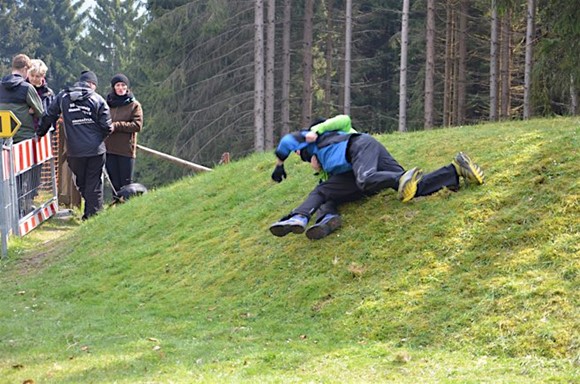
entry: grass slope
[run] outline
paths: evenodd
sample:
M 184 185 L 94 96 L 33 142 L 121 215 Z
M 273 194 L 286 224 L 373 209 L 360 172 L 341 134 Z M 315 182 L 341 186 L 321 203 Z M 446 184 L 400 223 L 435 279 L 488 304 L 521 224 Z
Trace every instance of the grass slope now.
M 39 383 L 356 382 L 426 382 L 489 383 L 570 382 L 578 378 L 580 363 L 579 309 L 580 259 L 579 123 L 578 118 L 537 120 L 379 136 L 403 166 L 422 166 L 426 172 L 449 163 L 457 151 L 464 150 L 486 170 L 487 180 L 483 187 L 468 186 L 456 194 L 445 191 L 401 205 L 393 190 L 343 207 L 344 227 L 322 241 L 308 241 L 305 236 L 271 237 L 267 227 L 299 203 L 317 182 L 307 167 L 292 156 L 287 165 L 288 179 L 276 185 L 270 179 L 274 156 L 260 153 L 175 184 L 113 208 L 56 240 L 26 252 L 27 238 L 11 245 L 10 257 L 0 265 L 0 383 L 20 383 L 29 378 Z

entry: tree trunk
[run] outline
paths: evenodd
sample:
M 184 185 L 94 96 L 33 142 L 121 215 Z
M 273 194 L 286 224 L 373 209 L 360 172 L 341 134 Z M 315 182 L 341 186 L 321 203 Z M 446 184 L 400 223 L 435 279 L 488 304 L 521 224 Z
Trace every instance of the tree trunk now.
M 535 11 L 535 0 L 527 0 L 527 18 L 526 39 L 525 62 L 524 85 L 524 95 L 523 118 L 528 119 L 532 116 L 531 103 L 530 104 L 531 94 L 531 81 L 533 62 L 532 64 L 533 56 L 533 50 L 535 22 L 534 23 Z
M 334 28 L 333 17 L 333 0 L 328 0 L 325 2 L 327 14 L 326 50 L 325 55 L 326 67 L 324 91 L 324 116 L 329 117 L 331 112 L 332 96 L 332 81 L 333 61 L 332 63 L 333 55 L 333 32 Z
M 265 96 L 265 149 L 270 150 L 274 148 L 274 103 L 275 97 L 274 86 L 275 44 L 275 0 L 268 0 L 267 23 L 267 40 L 266 73 Z
M 500 67 L 501 81 L 501 100 L 500 119 L 505 119 L 509 118 L 510 112 L 510 95 L 511 75 L 510 71 L 511 53 L 511 31 L 510 22 L 511 24 L 510 10 L 507 9 L 501 20 L 501 34 L 500 57 L 501 63 Z
M 457 99 L 456 124 L 461 125 L 465 123 L 466 107 L 466 94 L 467 72 L 466 68 L 467 58 L 467 49 L 466 38 L 468 33 L 467 28 L 467 22 L 469 9 L 468 0 L 461 0 L 461 5 L 459 17 L 458 44 L 458 61 L 457 84 Z
M 498 117 L 498 35 L 499 23 L 497 3 L 497 0 L 492 0 L 491 5 L 491 28 L 490 51 L 490 91 L 489 100 L 490 104 L 489 117 L 489 121 L 497 121 Z
M 345 60 L 344 83 L 344 114 L 350 115 L 351 103 L 351 51 L 352 29 L 352 0 L 346 0 L 346 12 L 345 45 Z
M 255 23 L 254 68 L 254 127 L 255 136 L 254 145 L 255 151 L 264 151 L 264 52 L 263 31 L 264 27 L 263 22 L 263 0 L 255 0 Z
M 435 0 L 427 0 L 427 12 L 426 47 L 426 64 L 425 87 L 424 121 L 424 129 L 432 129 L 434 125 L 434 87 L 435 65 Z
M 452 4 L 452 0 L 448 0 L 446 3 L 446 28 L 445 51 L 445 62 L 444 85 L 444 103 L 443 110 L 444 126 L 448 126 L 451 124 L 452 110 L 452 88 L 453 68 L 452 66 L 453 62 L 452 58 L 453 52 L 453 21 L 454 13 Z
M 282 128 L 280 134 L 282 136 L 290 132 L 290 65 L 291 59 L 290 46 L 291 24 L 291 0 L 284 0 L 283 32 L 282 43 L 282 99 L 281 112 Z
M 409 4 L 410 0 L 403 0 L 402 24 L 401 31 L 401 46 L 400 69 L 399 102 L 399 126 L 398 130 L 401 132 L 407 131 L 406 120 L 406 109 L 407 87 L 407 82 L 406 78 L 407 74 L 407 62 L 408 44 Z
M 572 74 L 570 77 L 570 114 L 573 116 L 577 115 L 578 111 L 578 96 L 577 91 L 574 84 L 574 77 Z
M 302 111 L 302 126 L 304 127 L 309 125 L 312 118 L 312 52 L 313 30 L 313 14 L 314 0 L 306 0 L 305 4 L 303 40 L 303 61 L 302 65 L 303 73 Z

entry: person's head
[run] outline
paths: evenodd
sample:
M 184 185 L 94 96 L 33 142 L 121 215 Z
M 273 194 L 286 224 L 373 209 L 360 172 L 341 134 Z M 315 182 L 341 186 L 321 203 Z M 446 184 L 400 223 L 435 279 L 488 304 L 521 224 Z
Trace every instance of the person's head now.
M 42 60 L 38 59 L 31 59 L 31 66 L 28 72 L 28 80 L 33 86 L 39 87 L 43 85 L 48 68 Z
M 128 77 L 121 73 L 114 75 L 111 81 L 111 86 L 115 94 L 119 96 L 123 96 L 127 94 L 129 90 L 130 86 L 130 83 Z
M 28 73 L 29 67 L 30 69 L 32 65 L 31 60 L 27 55 L 23 54 L 18 54 L 13 58 L 12 63 L 12 72 L 15 73 L 20 74 L 21 76 L 26 78 Z
M 311 152 L 312 147 L 308 146 L 303 148 L 296 151 L 297 153 L 300 157 L 302 161 L 310 163 L 311 166 L 314 171 L 318 172 L 321 170 L 321 166 L 316 155 L 312 153 Z
M 317 117 L 315 118 L 314 118 L 309 127 L 310 128 L 311 128 L 321 123 L 326 121 L 326 118 L 322 117 Z
M 93 90 L 97 88 L 98 84 L 98 79 L 95 73 L 91 71 L 87 70 L 81 72 L 79 79 L 80 82 L 85 82 L 89 84 L 89 85 Z

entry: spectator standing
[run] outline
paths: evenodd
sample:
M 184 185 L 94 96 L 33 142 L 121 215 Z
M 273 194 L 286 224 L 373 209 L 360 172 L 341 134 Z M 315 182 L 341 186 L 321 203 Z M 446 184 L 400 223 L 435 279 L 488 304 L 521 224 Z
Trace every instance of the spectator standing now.
M 29 69 L 33 66 L 31 60 L 26 54 L 17 54 L 12 61 L 12 70 L 11 74 L 3 77 L 0 83 L 0 110 L 10 110 L 22 124 L 13 137 L 13 142 L 16 143 L 33 138 L 35 135 L 35 121 L 41 117 L 44 110 L 41 99 L 33 86 L 26 81 Z M 33 208 L 32 202 L 36 186 L 38 186 L 40 174 L 38 170 L 31 170 L 17 176 L 16 181 L 18 200 L 19 205 L 18 209 L 20 216 L 24 216 L 30 212 Z
M 107 150 L 106 163 L 106 168 L 112 183 L 115 195 L 123 186 L 133 183 L 133 177 L 137 146 L 137 134 L 142 130 L 143 122 L 143 114 L 141 105 L 135 98 L 130 89 L 130 82 L 127 76 L 121 73 L 114 75 L 111 81 L 111 91 L 107 96 L 106 100 L 110 108 L 114 131 L 105 141 Z
M 105 165 L 106 153 L 105 138 L 113 132 L 113 128 L 109 108 L 105 100 L 95 92 L 98 85 L 97 75 L 90 71 L 85 71 L 79 76 L 79 81 L 72 86 L 64 89 L 57 95 L 42 118 L 38 132 L 39 137 L 45 135 L 54 124 L 62 112 L 67 149 L 67 162 L 74 175 L 75 183 L 85 203 L 82 219 L 85 220 L 98 213 L 103 207 L 103 187 L 102 172 Z
M 40 118 L 44 111 L 41 100 L 33 86 L 25 80 L 28 75 L 28 71 L 32 66 L 31 60 L 27 55 L 19 54 L 12 59 L 12 73 L 2 78 L 0 85 L 0 110 L 10 110 L 17 117 L 21 124 L 21 126 L 14 136 L 13 139 L 15 143 L 34 137 L 35 129 L 33 118 Z

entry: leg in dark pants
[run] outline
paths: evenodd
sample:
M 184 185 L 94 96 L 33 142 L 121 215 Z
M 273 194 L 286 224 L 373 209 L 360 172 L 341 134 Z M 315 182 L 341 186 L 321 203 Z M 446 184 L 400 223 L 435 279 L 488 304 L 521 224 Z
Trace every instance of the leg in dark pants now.
M 318 184 L 301 205 L 292 211 L 291 215 L 300 214 L 309 218 L 320 208 L 324 208 L 325 213 L 336 211 L 336 206 L 342 203 L 359 200 L 369 195 L 360 190 L 355 183 L 355 178 L 353 172 L 348 172 L 341 174 L 331 176 L 328 180 Z
M 85 201 L 85 205 L 83 219 L 87 219 L 95 214 L 103 208 L 103 190 L 102 171 L 105 164 L 105 154 L 90 157 L 67 157 L 68 164 L 75 177 L 75 183 L 78 189 Z
M 449 190 L 456 191 L 459 189 L 459 177 L 454 166 L 450 164 L 430 173 L 424 175 L 422 179 L 419 182 L 417 188 L 416 196 L 426 196 L 434 193 L 444 188 L 448 188 Z
M 134 164 L 134 158 L 130 157 L 112 154 L 107 154 L 106 159 L 106 168 L 114 188 L 114 192 L 118 191 L 124 186 L 132 183 Z
M 356 178 L 356 183 L 362 191 L 370 193 L 376 193 L 387 188 L 398 189 L 399 178 L 403 175 L 404 169 L 391 155 L 384 146 L 371 136 L 367 135 L 361 135 L 359 136 L 353 136 L 350 140 L 347 156 L 353 167 L 353 171 Z
M 282 237 L 290 233 L 302 233 L 314 212 L 318 211 L 316 224 L 309 228 L 306 235 L 309 239 L 316 240 L 325 237 L 341 225 L 341 220 L 337 210 L 337 206 L 342 203 L 361 199 L 367 195 L 358 188 L 355 182 L 355 178 L 353 172 L 349 172 L 331 176 L 328 180 L 317 185 L 302 204 L 286 216 L 279 221 L 270 226 L 270 231 L 276 236 Z

